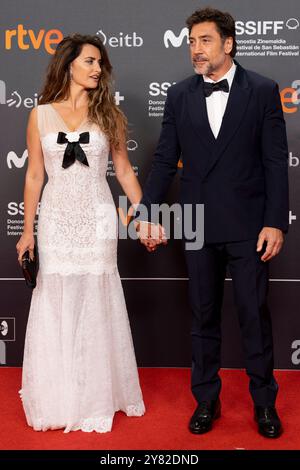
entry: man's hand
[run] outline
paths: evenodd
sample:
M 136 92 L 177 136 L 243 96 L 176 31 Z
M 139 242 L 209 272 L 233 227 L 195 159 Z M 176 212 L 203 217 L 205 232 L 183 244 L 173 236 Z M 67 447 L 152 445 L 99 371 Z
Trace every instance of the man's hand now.
M 134 222 L 137 233 L 141 243 L 146 247 L 147 251 L 151 252 L 155 251 L 160 244 L 167 245 L 167 240 L 164 228 L 159 224 L 155 224 L 144 221 L 138 221 Z
M 268 243 L 267 244 L 266 249 L 264 253 L 261 257 L 261 260 L 265 262 L 268 261 L 279 253 L 282 247 L 284 239 L 282 231 L 280 229 L 269 227 L 264 227 L 261 231 L 258 238 L 257 247 L 257 252 L 261 251 L 263 247 L 264 242 Z

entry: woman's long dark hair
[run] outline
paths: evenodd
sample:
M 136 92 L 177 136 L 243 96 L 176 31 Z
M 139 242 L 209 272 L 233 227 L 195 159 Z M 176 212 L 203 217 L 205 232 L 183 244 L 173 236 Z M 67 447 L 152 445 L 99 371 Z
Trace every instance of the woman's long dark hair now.
M 44 104 L 63 101 L 69 97 L 70 89 L 70 63 L 80 55 L 82 48 L 85 44 L 90 44 L 96 47 L 100 51 L 101 57 L 101 70 L 100 79 L 97 88 L 88 90 L 88 115 L 90 120 L 98 125 L 107 136 L 111 145 L 118 149 L 120 142 L 120 138 L 127 135 L 127 121 L 125 116 L 115 103 L 114 96 L 112 90 L 112 67 L 106 50 L 101 40 L 98 36 L 94 36 L 76 34 L 65 37 L 58 45 L 56 51 L 51 60 L 48 66 L 46 79 L 43 90 L 39 96 L 39 103 Z

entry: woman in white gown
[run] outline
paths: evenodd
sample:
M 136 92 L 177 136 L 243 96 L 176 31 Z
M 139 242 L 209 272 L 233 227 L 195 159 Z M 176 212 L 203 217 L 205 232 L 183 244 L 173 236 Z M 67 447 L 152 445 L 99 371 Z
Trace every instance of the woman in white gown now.
M 62 429 L 66 432 L 74 430 L 106 432 L 111 430 L 114 413 L 120 409 L 129 416 L 142 416 L 145 410 L 139 382 L 131 334 L 122 287 L 117 267 L 117 221 L 116 210 L 106 178 L 108 156 L 111 151 L 117 178 L 132 204 L 137 204 L 141 198 L 141 189 L 128 159 L 126 148 L 126 119 L 115 104 L 111 89 L 111 67 L 105 48 L 98 37 L 75 35 L 63 39 L 49 65 L 45 86 L 38 107 L 31 112 L 27 129 L 28 160 L 24 196 L 25 208 L 24 231 L 17 245 L 19 262 L 28 248 L 32 256 L 34 245 L 33 224 L 46 170 L 48 178 L 41 200 L 38 228 L 38 244 L 40 264 L 36 287 L 33 292 L 26 334 L 23 369 L 21 396 L 28 424 L 36 430 Z

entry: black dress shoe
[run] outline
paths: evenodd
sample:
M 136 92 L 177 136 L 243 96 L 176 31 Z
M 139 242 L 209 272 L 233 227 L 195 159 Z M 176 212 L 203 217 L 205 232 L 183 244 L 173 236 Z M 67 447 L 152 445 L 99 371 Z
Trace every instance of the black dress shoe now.
M 212 401 L 203 401 L 199 403 L 190 421 L 189 425 L 189 429 L 192 433 L 197 434 L 202 434 L 207 432 L 211 430 L 213 421 L 214 420 L 220 417 L 221 411 L 221 404 L 219 399 Z
M 259 433 L 265 437 L 270 438 L 276 438 L 280 436 L 282 432 L 282 428 L 280 419 L 278 415 L 274 406 L 265 407 L 259 406 L 255 406 L 254 411 L 254 418 L 258 425 L 258 429 Z

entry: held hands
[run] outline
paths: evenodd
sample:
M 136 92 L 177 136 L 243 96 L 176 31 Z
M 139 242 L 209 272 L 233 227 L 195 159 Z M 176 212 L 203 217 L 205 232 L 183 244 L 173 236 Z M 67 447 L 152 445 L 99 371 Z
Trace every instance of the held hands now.
M 25 251 L 29 250 L 30 256 L 30 257 L 33 261 L 34 255 L 34 246 L 35 242 L 34 241 L 34 237 L 33 233 L 29 233 L 23 232 L 23 233 L 18 242 L 16 246 L 16 248 L 18 255 L 18 261 L 21 266 L 22 264 L 22 257 L 25 252 Z
M 268 261 L 279 253 L 282 247 L 284 239 L 282 231 L 279 229 L 271 227 L 264 227 L 261 231 L 258 238 L 257 247 L 257 252 L 261 251 L 263 247 L 264 242 L 266 242 L 266 249 L 260 259 L 265 262 Z
M 148 252 L 152 252 L 156 250 L 159 245 L 167 245 L 167 240 L 164 228 L 159 224 L 155 224 L 144 221 L 136 221 L 135 226 L 136 230 L 141 243 L 145 246 Z

